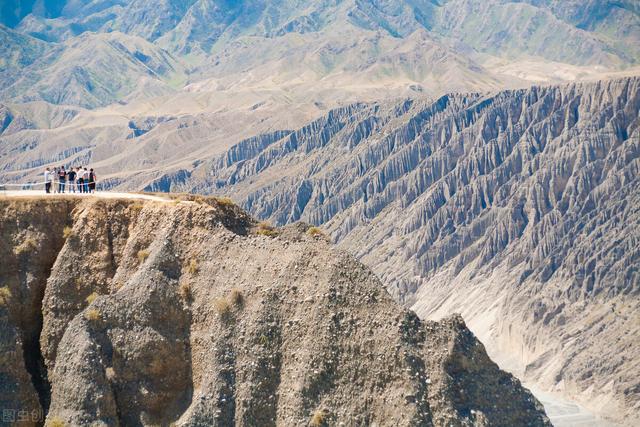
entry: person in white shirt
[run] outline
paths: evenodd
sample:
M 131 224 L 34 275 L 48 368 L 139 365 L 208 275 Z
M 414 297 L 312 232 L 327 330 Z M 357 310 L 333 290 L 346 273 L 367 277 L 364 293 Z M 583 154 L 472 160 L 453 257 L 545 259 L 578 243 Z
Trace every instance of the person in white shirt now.
M 45 191 L 46 193 L 50 193 L 51 191 L 52 179 L 52 175 L 50 169 L 47 167 L 44 173 Z

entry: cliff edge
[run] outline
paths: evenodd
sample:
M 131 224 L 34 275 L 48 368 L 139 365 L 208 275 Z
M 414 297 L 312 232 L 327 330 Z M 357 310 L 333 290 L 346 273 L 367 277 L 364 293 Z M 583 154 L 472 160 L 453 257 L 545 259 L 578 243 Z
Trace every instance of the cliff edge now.
M 0 407 L 45 414 L 47 425 L 328 425 L 429 426 L 550 425 L 541 405 L 514 377 L 499 370 L 458 315 L 439 322 L 425 322 L 393 301 L 377 278 L 366 267 L 330 245 L 319 230 L 298 223 L 278 230 L 258 223 L 226 199 L 207 198 L 168 202 L 50 198 L 29 200 L 0 199 L 0 282 Z M 18 425 L 41 425 L 42 419 L 23 419 Z

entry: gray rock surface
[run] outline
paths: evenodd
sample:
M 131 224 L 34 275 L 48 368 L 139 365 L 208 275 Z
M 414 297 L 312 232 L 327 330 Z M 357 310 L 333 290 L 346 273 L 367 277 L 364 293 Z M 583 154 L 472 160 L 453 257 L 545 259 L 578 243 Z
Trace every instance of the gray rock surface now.
M 35 393 L 22 362 L 38 354 L 7 347 L 4 334 L 0 354 L 0 388 L 21 387 L 30 398 L 11 402 L 17 410 L 37 408 L 39 395 L 49 424 L 88 425 L 273 425 L 550 426 L 538 401 L 512 376 L 498 369 L 458 315 L 439 322 L 425 321 L 395 303 L 371 271 L 300 224 L 276 230 L 257 223 L 227 201 L 197 197 L 182 201 L 155 202 L 130 200 L 1 200 L 3 237 L 0 247 L 8 262 L 0 266 L 0 278 L 13 293 L 7 304 L 0 304 L 0 319 L 3 333 L 24 333 L 34 326 L 39 333 L 43 372 L 32 372 L 33 381 L 42 380 L 49 386 Z M 43 319 L 42 331 L 34 320 L 19 321 L 17 306 L 31 300 Z M 39 288 L 30 287 L 30 277 L 36 278 Z
M 502 363 L 548 389 L 559 389 L 611 415 L 633 412 L 640 399 L 637 388 L 639 291 L 638 200 L 640 78 L 630 78 L 596 83 L 506 91 L 490 95 L 448 95 L 431 102 L 410 101 L 394 104 L 357 105 L 336 110 L 277 141 L 265 138 L 240 143 L 227 153 L 194 169 L 191 181 L 171 188 L 231 195 L 256 216 L 282 224 L 300 220 L 324 225 L 338 243 L 374 269 L 396 297 L 428 318 L 459 310 Z M 598 400 L 606 402 L 613 410 L 600 407 Z

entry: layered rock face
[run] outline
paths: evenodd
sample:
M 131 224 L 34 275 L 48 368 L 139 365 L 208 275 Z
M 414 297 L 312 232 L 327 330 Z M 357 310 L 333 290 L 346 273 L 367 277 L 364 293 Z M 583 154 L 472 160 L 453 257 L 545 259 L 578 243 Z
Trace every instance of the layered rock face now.
M 414 313 L 398 306 L 371 272 L 347 254 L 335 250 L 318 232 L 300 224 L 276 230 L 257 223 L 225 200 L 199 199 L 190 201 L 157 202 L 82 200 L 0 200 L 3 263 L 0 267 L 1 295 L 0 389 L 3 407 L 23 411 L 45 410 L 47 423 L 74 425 L 418 425 L 455 426 L 500 425 L 550 425 L 538 402 L 514 377 L 499 370 L 459 316 L 437 322 L 420 320 Z
M 432 102 L 410 101 L 393 104 L 362 104 L 340 109 L 276 141 L 265 137 L 243 141 L 221 156 L 195 169 L 188 184 L 179 183 L 176 188 L 230 194 L 255 215 L 282 224 L 300 220 L 326 225 L 335 241 L 374 269 L 396 298 L 412 306 L 424 317 L 438 317 L 453 311 L 459 311 L 502 363 L 545 388 L 561 390 L 613 416 L 636 412 L 640 397 L 637 385 L 640 294 L 638 226 L 640 147 L 640 77 L 592 83 L 501 92 L 496 94 L 446 95 Z

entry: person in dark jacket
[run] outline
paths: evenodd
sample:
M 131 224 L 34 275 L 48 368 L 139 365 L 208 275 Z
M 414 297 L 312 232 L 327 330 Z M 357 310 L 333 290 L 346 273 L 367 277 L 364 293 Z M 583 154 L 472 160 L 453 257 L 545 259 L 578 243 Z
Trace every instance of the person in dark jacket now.
M 94 193 L 96 188 L 96 176 L 93 168 L 91 168 L 89 172 L 89 191 L 90 193 Z
M 65 193 L 66 182 L 67 178 L 67 173 L 64 166 L 60 166 L 62 167 L 58 170 L 58 192 L 61 193 Z
M 72 167 L 69 171 L 67 175 L 69 192 L 71 192 L 75 193 L 76 191 L 76 182 L 75 184 L 76 177 L 76 173 L 75 168 Z

